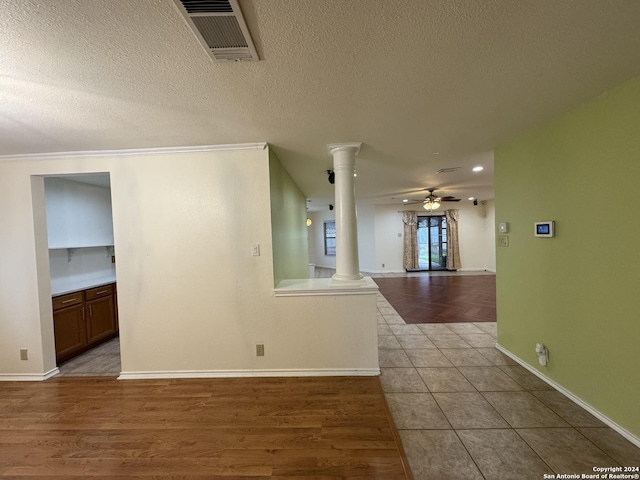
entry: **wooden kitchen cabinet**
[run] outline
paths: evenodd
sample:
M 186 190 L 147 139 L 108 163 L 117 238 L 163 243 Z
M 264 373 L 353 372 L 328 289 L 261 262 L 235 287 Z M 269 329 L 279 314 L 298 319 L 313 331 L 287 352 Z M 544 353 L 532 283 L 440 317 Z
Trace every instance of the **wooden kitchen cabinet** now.
M 76 293 L 55 298 L 53 303 L 54 309 L 54 326 L 56 355 L 57 359 L 68 358 L 81 351 L 86 347 L 86 325 L 82 292 L 76 292 Z
M 116 319 L 114 305 L 113 288 L 112 284 L 85 291 L 85 299 L 87 326 L 87 343 L 92 344 L 113 336 L 116 334 Z
M 56 358 L 58 362 L 67 360 L 117 335 L 118 331 L 116 319 L 115 284 L 89 289 L 55 297 L 53 299 L 54 332 L 55 338 Z

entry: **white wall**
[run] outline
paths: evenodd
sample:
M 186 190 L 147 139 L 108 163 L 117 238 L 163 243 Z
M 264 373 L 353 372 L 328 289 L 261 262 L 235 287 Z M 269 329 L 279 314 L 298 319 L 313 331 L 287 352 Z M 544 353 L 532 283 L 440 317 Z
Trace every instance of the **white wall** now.
M 405 272 L 402 267 L 403 227 L 401 210 L 415 210 L 416 206 L 380 205 L 374 206 L 358 205 L 358 238 L 360 271 L 376 273 Z M 490 200 L 475 207 L 471 202 L 462 201 L 450 206 L 459 210 L 459 235 L 462 270 L 482 270 L 495 271 L 495 214 L 494 201 Z M 314 222 L 309 232 L 310 261 L 320 267 L 335 268 L 335 257 L 324 256 L 323 229 L 323 221 L 334 219 L 334 211 L 311 212 L 310 217 Z
M 445 208 L 457 208 L 459 212 L 459 236 L 462 270 L 486 270 L 495 271 L 495 249 L 494 214 L 493 201 L 486 202 L 486 209 L 481 205 L 475 206 L 470 202 L 461 201 L 449 207 L 446 203 Z M 403 224 L 401 211 L 415 209 L 415 206 L 405 207 L 394 205 L 380 205 L 376 207 L 375 221 L 376 267 L 375 272 L 404 272 L 402 266 Z M 482 211 L 486 211 L 484 217 Z
M 111 193 L 109 188 L 81 183 L 58 177 L 45 177 L 44 183 L 46 207 L 47 231 L 49 249 L 49 263 L 52 294 L 87 288 L 99 284 L 115 281 L 115 265 L 111 260 L 114 250 L 113 226 L 111 210 Z
M 115 282 L 116 278 L 115 265 L 111 259 L 114 252 L 111 248 L 99 247 L 88 247 L 72 251 L 70 261 L 67 249 L 57 249 L 49 250 L 49 262 L 52 295 L 54 295 L 75 290 L 80 290 L 101 284 Z
M 359 260 L 360 270 L 366 272 L 371 272 L 376 270 L 376 246 L 375 223 L 375 206 L 371 205 L 359 205 L 357 208 L 357 224 L 358 240 Z
M 45 178 L 45 194 L 47 209 L 47 221 L 49 248 L 86 247 L 113 245 L 113 230 L 111 212 L 111 202 L 110 189 L 103 187 L 81 183 L 60 178 Z
M 332 304 L 330 316 L 325 308 L 303 308 L 299 299 L 274 297 L 272 243 L 269 198 L 269 162 L 267 149 L 250 150 L 152 153 L 133 155 L 108 155 L 0 161 L 0 250 L 4 254 L 0 277 L 0 379 L 16 375 L 40 377 L 55 366 L 49 274 L 44 207 L 44 182 L 40 175 L 109 172 L 111 177 L 114 237 L 118 260 L 117 274 L 122 368 L 125 373 L 141 373 L 198 375 L 205 372 L 238 374 L 284 370 L 299 371 L 360 368 L 377 369 L 375 334 L 375 297 L 371 307 L 361 308 L 364 296 L 322 297 L 322 305 Z M 255 356 L 255 343 L 265 343 L 265 357 Z M 20 361 L 19 348 L 29 348 L 29 361 Z M 261 256 L 253 256 L 251 245 L 259 243 Z
M 398 213 L 399 209 L 397 205 L 380 205 L 376 207 L 376 222 L 375 226 L 376 244 L 376 265 L 375 272 L 405 272 L 402 267 L 403 231 L 402 215 Z
M 486 270 L 495 272 L 495 202 L 491 200 L 475 206 L 470 202 L 460 202 L 459 213 L 459 236 L 462 270 Z

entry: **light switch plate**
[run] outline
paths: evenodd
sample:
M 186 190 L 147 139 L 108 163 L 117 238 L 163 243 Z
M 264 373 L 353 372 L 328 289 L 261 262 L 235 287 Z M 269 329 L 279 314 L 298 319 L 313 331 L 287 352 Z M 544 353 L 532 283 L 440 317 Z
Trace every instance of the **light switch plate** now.
M 499 232 L 502 233 L 508 233 L 509 228 L 509 224 L 506 222 L 503 222 L 499 223 Z
M 499 235 L 496 237 L 497 245 L 497 246 L 504 247 L 508 247 L 509 245 L 509 236 L 507 235 Z
M 253 244 L 252 245 L 252 255 L 255 256 L 260 256 L 260 248 L 259 244 L 255 243 Z

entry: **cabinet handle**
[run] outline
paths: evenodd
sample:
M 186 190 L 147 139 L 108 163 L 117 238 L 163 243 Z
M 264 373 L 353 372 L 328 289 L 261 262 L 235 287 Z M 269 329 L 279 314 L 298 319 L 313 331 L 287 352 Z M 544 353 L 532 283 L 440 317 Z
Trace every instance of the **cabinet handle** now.
M 74 298 L 71 299 L 64 300 L 60 303 L 64 304 L 69 303 L 77 300 Z
M 100 295 L 101 294 L 106 293 L 109 291 L 107 290 L 104 290 L 96 292 L 96 295 Z
M 92 306 L 90 305 L 88 306 L 89 310 L 89 316 L 92 317 Z

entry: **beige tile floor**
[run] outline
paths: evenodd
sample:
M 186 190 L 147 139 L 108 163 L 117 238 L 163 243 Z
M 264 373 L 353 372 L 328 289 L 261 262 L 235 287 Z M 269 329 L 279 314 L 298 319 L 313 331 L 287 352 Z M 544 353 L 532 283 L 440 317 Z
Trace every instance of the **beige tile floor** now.
M 434 324 L 407 325 L 380 293 L 377 301 L 378 318 L 379 357 L 383 389 L 400 435 L 415 479 L 487 479 L 543 479 L 544 474 L 572 474 L 591 473 L 594 466 L 640 466 L 640 449 L 493 347 L 497 332 L 496 323 Z M 119 342 L 117 338 L 62 365 L 60 369 L 63 376 L 114 376 L 120 373 Z M 330 277 L 334 271 L 316 268 L 316 277 Z
M 593 466 L 640 466 L 640 449 L 495 348 L 497 329 L 494 323 L 427 324 L 407 325 L 382 295 L 378 294 L 378 331 L 381 380 L 390 409 L 399 431 L 415 480 L 430 479 L 543 479 L 545 474 L 593 474 Z

